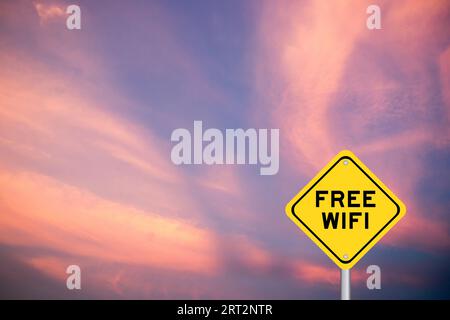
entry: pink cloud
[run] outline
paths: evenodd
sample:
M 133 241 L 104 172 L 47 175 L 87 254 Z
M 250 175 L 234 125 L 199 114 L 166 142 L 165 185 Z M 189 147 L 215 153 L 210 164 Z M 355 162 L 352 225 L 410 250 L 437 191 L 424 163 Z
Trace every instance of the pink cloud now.
M 414 212 L 410 212 L 410 215 L 408 216 L 396 226 L 394 231 L 386 235 L 382 242 L 384 244 L 412 248 L 419 250 L 431 251 L 442 250 L 446 251 L 450 249 L 450 232 L 448 224 L 415 215 Z
M 5 51 L 1 54 L 4 73 L 0 78 L 2 103 L 0 110 L 0 140 L 3 155 L 0 164 L 0 204 L 2 211 L 0 243 L 13 246 L 35 246 L 39 248 L 31 255 L 22 258 L 27 264 L 59 280 L 63 279 L 66 264 L 92 260 L 108 266 L 102 274 L 90 275 L 100 288 L 109 288 L 121 296 L 125 290 L 152 291 L 153 284 L 141 287 L 136 279 L 110 265 L 115 263 L 133 266 L 142 266 L 167 272 L 214 275 L 220 270 L 217 248 L 217 237 L 224 238 L 238 246 L 245 265 L 264 269 L 268 262 L 268 253 L 254 245 L 249 239 L 236 240 L 234 236 L 221 236 L 204 226 L 202 206 L 190 195 L 188 183 L 181 170 L 170 163 L 168 146 L 150 131 L 112 111 L 107 104 L 119 101 L 126 107 L 131 103 L 107 86 L 107 81 L 99 80 L 104 94 L 100 100 L 89 87 L 65 74 L 52 70 L 30 57 L 22 55 L 19 60 L 12 51 Z M 242 189 L 239 178 L 232 169 L 220 170 L 210 168 L 192 182 L 219 200 L 225 195 L 230 199 L 237 197 Z M 39 253 L 48 249 L 70 255 L 70 259 Z M 87 70 L 93 66 L 83 64 L 84 58 L 80 56 L 70 62 Z M 101 79 L 107 79 L 100 66 L 89 73 Z M 57 169 L 51 176 L 42 172 L 42 168 Z M 168 281 L 166 291 L 175 292 L 174 284 Z M 198 294 L 209 291 L 204 288 L 194 288 Z M 164 290 L 161 285 L 154 290 Z
M 92 87 L 84 85 L 82 79 L 76 80 L 63 73 L 56 72 L 26 55 L 17 60 L 12 52 L 1 52 L 3 76 L 0 78 L 2 103 L 0 110 L 0 142 L 3 152 L 2 163 L 18 167 L 23 166 L 29 170 L 45 167 L 57 169 L 63 180 L 81 184 L 85 188 L 115 198 L 119 195 L 129 199 L 133 197 L 148 200 L 146 209 L 162 212 L 167 215 L 178 215 L 179 210 L 172 205 L 172 198 L 175 193 L 184 209 L 189 211 L 196 220 L 200 212 L 196 203 L 185 191 L 187 187 L 180 170 L 168 161 L 169 147 L 166 142 L 156 137 L 152 132 L 112 111 L 110 104 L 120 102 L 125 109 L 130 105 L 129 101 L 107 86 L 107 80 L 101 81 L 104 95 L 101 100 L 93 92 Z M 92 72 L 100 78 L 102 73 L 101 68 Z M 20 165 L 17 164 L 17 158 L 21 160 Z
M 358 10 L 365 13 L 364 4 L 359 1 L 354 1 L 350 7 L 348 3 L 314 1 L 307 4 L 293 1 L 267 4 L 262 18 L 261 39 L 270 59 L 264 58 L 257 67 L 259 77 L 266 79 L 270 73 L 269 87 L 258 79 L 262 91 L 270 93 L 273 121 L 282 131 L 287 140 L 287 148 L 281 152 L 288 152 L 293 166 L 298 169 L 317 169 L 324 164 L 315 159 L 331 158 L 336 148 L 333 144 L 333 133 L 329 131 L 330 120 L 328 116 L 333 95 L 338 90 L 347 60 L 365 27 L 364 23 L 353 13 Z
M 36 11 L 40 19 L 41 24 L 42 23 L 47 23 L 48 21 L 60 19 L 66 17 L 65 8 L 60 5 L 54 4 L 50 4 L 38 2 L 34 2 L 33 4 Z
M 215 257 L 213 234 L 207 231 L 180 219 L 170 219 L 151 212 L 146 212 L 100 198 L 88 192 L 64 184 L 48 177 L 31 173 L 20 173 L 12 174 L 3 172 L 0 177 L 2 188 L 1 192 L 2 220 L 0 224 L 1 231 L 0 242 L 12 245 L 37 245 L 77 255 L 90 257 L 108 261 L 145 265 L 167 269 L 180 270 L 205 273 L 214 273 L 217 268 Z
M 333 285 L 338 285 L 340 280 L 339 268 L 326 267 L 319 265 L 312 264 L 306 263 L 303 261 L 295 264 L 294 269 L 294 275 L 298 280 L 303 281 L 309 283 L 323 283 Z
M 0 243 L 11 245 L 36 246 L 42 249 L 50 249 L 76 256 L 82 261 L 86 257 L 106 262 L 148 266 L 165 270 L 206 274 L 214 274 L 218 268 L 215 247 L 215 234 L 203 227 L 199 207 L 189 194 L 180 170 L 167 161 L 168 147 L 148 130 L 120 116 L 107 107 L 110 102 L 124 101 L 124 107 L 130 103 L 111 89 L 106 89 L 100 101 L 90 89 L 68 75 L 54 71 L 30 57 L 16 58 L 15 52 L 6 50 L 1 53 L 2 78 L 0 76 L 2 103 L 0 109 L 0 139 L 2 158 L 0 162 L 0 204 L 2 211 Z M 62 264 L 57 257 L 25 257 L 30 265 L 59 276 Z M 91 73 L 97 77 L 102 77 L 101 67 Z M 174 194 L 177 198 L 177 206 L 172 205 Z M 51 176 L 43 172 L 42 168 L 53 172 Z M 134 202 L 136 198 L 142 202 L 138 205 Z
M 442 87 L 441 92 L 447 101 L 448 48 L 440 53 L 442 43 L 448 39 L 447 1 L 400 1 L 393 3 L 383 1 L 379 3 L 382 9 L 382 31 L 370 31 L 365 27 L 367 6 L 372 3 L 368 1 L 351 1 L 344 3 L 332 3 L 317 1 L 305 3 L 286 1 L 275 6 L 265 4 L 261 21 L 261 43 L 255 64 L 257 83 L 262 95 L 267 98 L 267 111 L 271 116 L 273 126 L 280 127 L 287 142 L 281 151 L 290 171 L 299 171 L 311 178 L 335 154 L 342 149 L 350 149 L 363 159 L 367 159 L 375 165 L 372 169 L 406 204 L 408 211 L 406 216 L 389 238 L 390 244 L 405 247 L 413 244 L 422 250 L 445 249 L 448 245 L 448 224 L 428 222 L 420 210 L 409 210 L 414 207 L 420 208 L 414 192 L 427 172 L 422 158 L 417 157 L 418 150 L 425 148 L 448 149 L 450 141 L 447 116 L 448 110 L 441 110 L 436 106 L 430 106 L 432 95 L 429 90 L 438 76 Z M 392 93 L 404 93 L 414 103 L 408 104 L 396 97 Z M 441 123 L 429 120 L 437 112 L 446 115 Z M 429 65 L 438 63 L 440 74 L 431 73 Z M 354 97 L 357 102 L 349 105 L 344 97 Z M 427 238 L 429 231 L 434 235 Z M 396 125 L 400 130 L 392 130 Z
M 264 53 L 256 63 L 257 81 L 263 95 L 268 96 L 273 123 L 281 128 L 287 139 L 286 149 L 282 150 L 295 170 L 317 171 L 329 159 L 342 148 L 350 148 L 344 143 L 351 134 L 357 137 L 368 130 L 368 126 L 383 115 L 392 113 L 391 106 L 386 103 L 386 94 L 394 88 L 401 88 L 402 82 L 389 77 L 378 64 L 363 59 L 364 55 L 359 55 L 355 59 L 352 55 L 364 46 L 381 54 L 388 52 L 395 62 L 395 66 L 410 79 L 418 79 L 421 85 L 414 88 L 416 99 L 421 99 L 422 110 L 412 110 L 409 106 L 395 105 L 396 112 L 416 112 L 422 114 L 427 112 L 427 84 L 431 85 L 431 78 L 423 61 L 442 39 L 446 38 L 445 15 L 446 1 L 412 1 L 391 3 L 381 2 L 384 29 L 377 33 L 368 31 L 365 25 L 367 16 L 365 10 L 371 1 L 352 1 L 344 3 L 332 3 L 317 1 L 307 2 L 286 1 L 276 5 L 266 4 L 261 25 L 261 40 Z M 335 98 L 341 92 L 354 93 L 358 90 L 366 90 L 373 105 L 364 106 L 364 112 L 351 114 L 343 108 L 335 110 Z M 426 127 L 420 127 L 414 134 L 418 139 L 408 139 L 408 145 L 428 143 L 439 144 L 444 142 L 448 145 L 448 129 L 445 137 L 437 137 Z M 401 136 L 407 136 L 412 132 L 403 132 L 396 138 L 386 137 L 384 141 L 365 141 L 374 148 L 392 148 L 405 141 Z M 356 81 L 348 83 L 347 66 L 352 63 L 363 67 L 349 75 Z M 444 53 L 441 57 L 441 72 L 445 74 L 446 66 Z M 335 121 L 347 120 L 342 127 L 337 127 Z M 405 27 L 414 23 L 414 28 Z
M 67 277 L 66 270 L 69 265 L 72 265 L 68 259 L 64 259 L 53 257 L 43 256 L 45 257 L 34 257 L 24 261 L 34 268 L 53 278 L 58 279 L 61 283 L 65 283 Z

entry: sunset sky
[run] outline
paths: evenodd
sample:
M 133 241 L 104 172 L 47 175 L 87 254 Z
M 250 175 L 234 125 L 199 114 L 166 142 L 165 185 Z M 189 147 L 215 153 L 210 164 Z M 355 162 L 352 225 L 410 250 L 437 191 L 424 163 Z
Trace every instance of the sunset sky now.
M 277 1 L 273 0 L 175 1 L 22 1 L 4 0 L 0 2 L 0 298 L 229 299 L 333 299 L 339 298 L 339 269 L 284 213 L 285 204 L 341 149 L 350 149 L 407 205 L 406 216 L 352 269 L 352 296 L 356 299 L 450 299 L 450 1 L 420 0 Z M 171 161 L 171 132 L 178 127 L 192 130 L 194 120 L 201 120 L 206 128 L 280 128 L 280 171 L 274 176 L 261 176 L 257 165 L 175 166 Z M 73 263 L 82 269 L 82 291 L 66 289 L 66 268 Z M 77 3 L 81 8 L 82 30 L 66 29 L 66 6 Z M 381 6 L 382 30 L 368 30 L 366 9 L 371 3 Z M 373 263 L 381 267 L 382 290 L 368 290 L 366 268 Z

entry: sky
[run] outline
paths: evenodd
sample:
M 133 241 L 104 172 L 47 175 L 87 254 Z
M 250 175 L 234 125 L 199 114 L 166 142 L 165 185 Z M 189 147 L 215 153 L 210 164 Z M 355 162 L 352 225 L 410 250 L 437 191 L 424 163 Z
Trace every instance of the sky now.
M 0 1 L 0 298 L 39 299 L 335 299 L 339 297 L 339 269 L 284 213 L 285 204 L 340 150 L 351 149 L 407 206 L 406 216 L 352 269 L 352 296 L 356 299 L 450 299 L 450 5 L 447 0 L 349 1 L 256 1 L 80 1 Z M 201 120 L 207 128 L 278 128 L 280 132 L 280 169 L 277 175 L 261 176 L 255 165 L 216 165 L 176 166 L 170 161 L 172 131 L 178 128 L 192 129 L 194 120 Z M 67 30 L 65 9 L 72 3 L 81 6 L 81 30 Z M 66 267 L 73 264 L 81 266 L 82 290 L 66 289 Z M 367 30 L 367 7 L 372 3 L 381 7 L 382 30 Z M 368 290 L 366 268 L 373 263 L 381 267 L 382 290 Z

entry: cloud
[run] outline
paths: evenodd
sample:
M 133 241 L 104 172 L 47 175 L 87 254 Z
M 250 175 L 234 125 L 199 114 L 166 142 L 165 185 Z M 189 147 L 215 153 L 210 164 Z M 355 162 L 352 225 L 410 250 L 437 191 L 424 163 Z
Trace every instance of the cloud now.
M 431 218 L 417 216 L 413 210 L 405 221 L 401 221 L 395 228 L 393 232 L 388 234 L 382 242 L 384 244 L 409 248 L 413 248 L 417 250 L 421 250 L 429 252 L 443 251 L 444 252 L 450 250 L 450 232 L 448 224 L 430 219 Z
M 109 73 L 85 60 L 97 60 L 94 55 L 66 55 L 66 49 L 51 51 L 63 60 L 65 65 L 81 72 L 69 73 L 44 62 L 40 59 L 10 48 L 1 51 L 3 75 L 1 79 L 0 138 L 2 159 L 0 163 L 0 204 L 2 211 L 0 242 L 4 245 L 21 248 L 33 247 L 32 253 L 27 251 L 21 255 L 21 262 L 63 283 L 66 265 L 76 263 L 93 270 L 104 264 L 105 268 L 87 276 L 101 291 L 111 289 L 116 295 L 151 296 L 179 296 L 184 297 L 204 293 L 213 294 L 205 287 L 192 286 L 176 293 L 178 284 L 170 280 L 178 274 L 188 275 L 216 276 L 224 267 L 220 265 L 218 241 L 233 242 L 238 248 L 244 265 L 257 266 L 263 264 L 266 253 L 246 238 L 236 242 L 233 235 L 220 235 L 220 228 L 207 228 L 209 214 L 190 191 L 193 186 L 200 189 L 206 197 L 214 197 L 218 203 L 231 202 L 241 194 L 240 180 L 235 171 L 212 168 L 191 179 L 170 162 L 169 140 L 163 141 L 150 130 L 123 116 L 111 106 L 120 104 L 121 109 L 129 108 L 131 103 L 128 98 L 115 91 L 113 85 L 109 86 Z M 132 276 L 129 271 L 144 266 L 148 271 L 139 271 L 141 278 Z M 142 277 L 152 277 L 152 283 L 140 285 Z M 158 280 L 149 274 L 160 274 L 164 279 Z M 91 83 L 94 79 L 99 85 L 92 88 Z M 234 211 L 226 205 L 224 210 Z M 98 97 L 97 90 L 103 91 Z
M 143 211 L 102 199 L 90 193 L 61 183 L 48 177 L 31 173 L 1 173 L 0 178 L 2 186 L 1 195 L 2 217 L 0 242 L 10 245 L 32 245 L 71 253 L 73 255 L 93 257 L 102 260 L 158 267 L 168 269 L 207 273 L 213 273 L 217 268 L 215 260 L 213 234 L 182 220 L 165 218 L 157 214 Z
M 34 2 L 33 4 L 36 11 L 40 19 L 41 24 L 42 23 L 48 23 L 49 21 L 62 19 L 62 18 L 66 17 L 65 8 L 64 8 L 60 5 L 54 4 L 50 4 L 38 2 Z
M 340 277 L 338 268 L 324 267 L 324 266 L 305 263 L 305 261 L 302 261 L 295 264 L 294 269 L 294 274 L 297 279 L 303 282 L 312 283 L 324 283 L 330 285 L 338 285 Z
M 318 1 L 306 2 L 285 1 L 281 4 L 267 4 L 262 18 L 261 39 L 268 52 L 264 57 L 268 55 L 270 59 L 260 59 L 257 76 L 268 80 L 268 87 L 263 83 L 261 90 L 270 92 L 273 97 L 270 106 L 274 124 L 280 127 L 289 147 L 283 150 L 288 153 L 298 169 L 312 168 L 317 169 L 324 163 L 315 161 L 319 158 L 331 158 L 336 148 L 333 144 L 333 133 L 329 130 L 330 120 L 328 116 L 333 96 L 339 88 L 346 63 L 360 35 L 364 30 L 364 23 L 355 18 L 354 12 L 358 10 L 364 12 L 362 3 L 357 1 L 352 3 L 352 10 L 348 10 L 348 3 L 335 2 L 331 3 Z
M 29 266 L 50 274 L 59 279 L 66 260 L 42 253 L 49 249 L 72 255 L 75 260 L 94 259 L 99 262 L 140 265 L 158 269 L 205 274 L 214 274 L 218 269 L 215 248 L 214 233 L 198 225 L 202 223 L 199 208 L 186 191 L 183 174 L 167 160 L 168 147 L 149 130 L 112 111 L 110 105 L 122 101 L 124 109 L 129 103 L 126 98 L 119 95 L 105 83 L 96 87 L 106 89 L 100 100 L 90 85 L 85 86 L 86 74 L 68 74 L 19 51 L 3 48 L 1 66 L 4 71 L 1 78 L 0 137 L 2 159 L 0 163 L 0 204 L 2 208 L 0 227 L 2 231 L 0 242 L 12 246 L 32 246 L 36 248 L 33 256 L 26 255 L 23 259 Z M 70 61 L 70 65 L 91 68 L 82 61 L 87 58 L 81 55 Z M 88 74 L 107 82 L 101 67 Z M 174 194 L 177 198 L 177 206 L 172 205 Z
M 180 171 L 168 161 L 169 146 L 149 130 L 113 111 L 112 105 L 120 103 L 122 108 L 129 108 L 130 102 L 107 86 L 107 80 L 103 80 L 101 68 L 92 72 L 103 84 L 95 88 L 86 83 L 83 74 L 76 78 L 69 74 L 55 70 L 33 58 L 6 50 L 1 53 L 3 74 L 0 80 L 2 87 L 0 94 L 2 96 L 0 140 L 3 165 L 22 167 L 51 175 L 70 183 L 120 201 L 134 202 L 138 198 L 142 207 L 167 214 L 176 214 L 171 203 L 173 193 L 178 193 L 178 197 L 185 208 L 195 213 L 199 211 L 194 203 L 183 190 L 185 183 Z M 100 99 L 95 91 L 100 87 L 104 95 Z
M 448 222 L 430 222 L 422 211 L 423 195 L 417 196 L 417 189 L 428 174 L 429 166 L 418 154 L 424 151 L 446 152 L 450 145 L 447 99 L 448 39 L 448 1 L 432 1 L 380 2 L 383 30 L 369 31 L 366 27 L 366 8 L 371 2 L 353 1 L 342 3 L 284 1 L 276 6 L 264 5 L 261 23 L 261 45 L 255 59 L 256 79 L 261 95 L 266 96 L 266 112 L 270 114 L 273 125 L 281 128 L 285 142 L 281 151 L 289 172 L 296 172 L 311 177 L 341 149 L 352 149 L 406 204 L 408 212 L 401 224 L 392 231 L 391 245 L 406 247 L 413 245 L 421 250 L 446 250 L 448 243 Z M 430 231 L 434 236 L 426 237 Z

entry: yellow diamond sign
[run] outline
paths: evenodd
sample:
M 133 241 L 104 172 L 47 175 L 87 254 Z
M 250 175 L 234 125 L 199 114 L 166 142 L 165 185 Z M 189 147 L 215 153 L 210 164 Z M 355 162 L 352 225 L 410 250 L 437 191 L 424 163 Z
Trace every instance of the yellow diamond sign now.
M 331 160 L 286 206 L 286 214 L 342 269 L 350 269 L 402 218 L 406 210 L 405 205 L 364 165 L 351 151 L 342 151 Z

